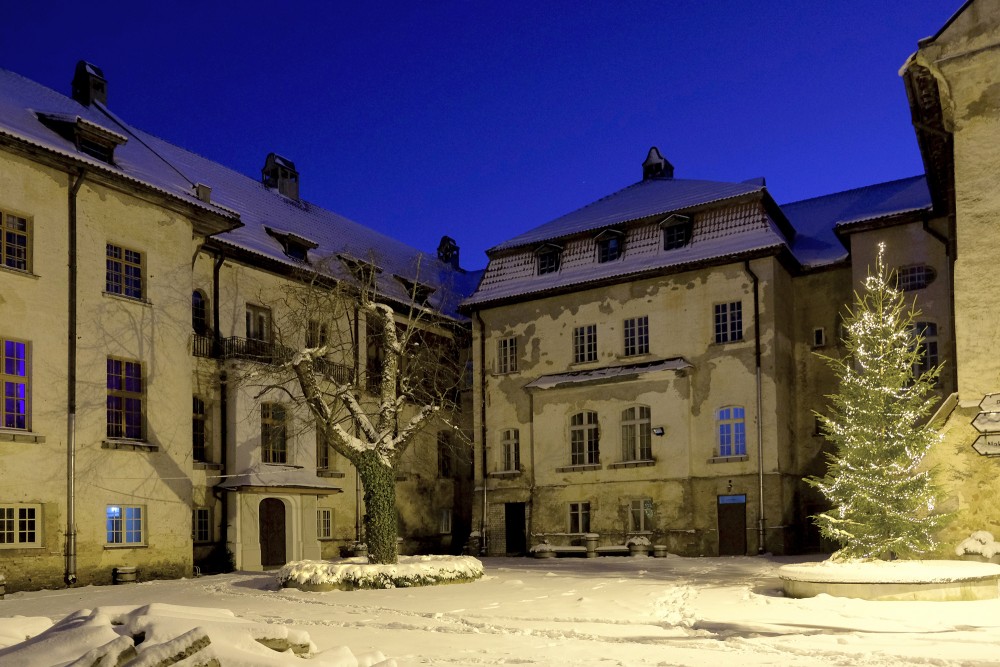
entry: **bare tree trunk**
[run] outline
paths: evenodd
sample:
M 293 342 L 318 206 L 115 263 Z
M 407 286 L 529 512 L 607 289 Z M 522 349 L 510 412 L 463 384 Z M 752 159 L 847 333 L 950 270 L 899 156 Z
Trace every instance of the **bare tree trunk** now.
M 395 502 L 395 470 L 383 462 L 376 451 L 370 450 L 361 453 L 357 462 L 357 466 L 363 486 L 365 509 L 365 536 L 370 563 L 393 564 L 398 560 L 397 544 L 398 528 Z

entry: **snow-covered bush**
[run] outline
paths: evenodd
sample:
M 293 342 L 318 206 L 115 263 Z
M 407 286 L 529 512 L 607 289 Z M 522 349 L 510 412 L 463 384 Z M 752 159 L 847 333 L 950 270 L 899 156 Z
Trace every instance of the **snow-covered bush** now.
M 996 555 L 1000 555 L 1000 543 L 996 542 L 993 535 L 989 532 L 985 531 L 976 531 L 971 534 L 969 538 L 964 539 L 955 549 L 956 555 L 976 554 L 988 559 Z
M 640 535 L 634 536 L 628 538 L 626 542 L 626 546 L 630 546 L 651 547 L 651 541 L 647 537 Z
M 543 540 L 543 541 L 531 547 L 529 550 L 532 553 L 546 552 L 550 552 L 554 551 L 554 547 L 547 540 Z
M 277 571 L 278 585 L 314 591 L 371 589 L 405 588 L 450 583 L 466 583 L 481 578 L 484 573 L 482 563 L 476 558 L 469 556 L 430 556 L 400 556 L 398 564 L 369 564 L 366 557 L 349 558 L 336 561 L 299 561 L 287 564 Z

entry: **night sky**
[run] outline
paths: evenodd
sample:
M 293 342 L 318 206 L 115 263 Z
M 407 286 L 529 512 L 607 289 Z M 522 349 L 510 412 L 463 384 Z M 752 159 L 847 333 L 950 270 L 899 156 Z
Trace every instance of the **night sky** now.
M 0 65 L 68 95 L 75 62 L 85 58 L 102 68 L 109 82 L 108 107 L 133 125 L 258 179 L 268 151 L 293 159 L 300 172 L 302 197 L 431 252 L 445 233 L 457 239 L 465 268 L 482 268 L 488 247 L 639 180 L 646 151 L 654 144 L 675 165 L 675 177 L 732 181 L 764 176 L 774 198 L 781 203 L 922 173 L 899 69 L 921 38 L 934 34 L 961 5 L 961 0 L 863 0 L 770 2 L 673 0 L 602 2 L 378 2 L 60 2 L 7 2 L 0 32 Z

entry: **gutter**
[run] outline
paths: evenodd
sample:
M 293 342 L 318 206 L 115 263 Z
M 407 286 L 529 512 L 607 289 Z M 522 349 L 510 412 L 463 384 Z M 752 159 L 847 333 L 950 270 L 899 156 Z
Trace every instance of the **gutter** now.
M 755 347 L 755 379 L 757 423 L 758 494 L 759 505 L 758 512 L 757 543 L 757 551 L 758 555 L 765 553 L 765 514 L 764 491 L 763 446 L 761 356 L 761 339 L 759 313 L 759 278 L 751 269 L 749 260 L 745 260 L 744 269 L 751 279 L 753 284 Z
M 480 437 L 482 445 L 482 459 L 481 464 L 483 492 L 483 503 L 481 524 L 480 555 L 487 555 L 487 462 L 486 439 L 487 434 L 486 419 L 486 380 L 485 357 L 486 353 L 485 332 L 485 323 L 481 317 L 480 310 L 475 310 L 474 315 L 479 324 L 480 332 L 480 417 L 481 421 L 480 430 Z
M 69 586 L 77 583 L 77 550 L 75 518 L 76 421 L 77 401 L 76 391 L 77 371 L 77 286 L 78 273 L 77 252 L 77 196 L 87 173 L 82 167 L 76 171 L 76 178 L 68 192 L 68 302 L 67 415 L 67 505 L 66 556 L 64 582 Z

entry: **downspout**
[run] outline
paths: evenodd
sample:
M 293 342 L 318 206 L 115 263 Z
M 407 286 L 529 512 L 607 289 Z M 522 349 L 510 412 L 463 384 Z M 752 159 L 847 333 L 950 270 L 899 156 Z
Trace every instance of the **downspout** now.
M 481 528 L 480 551 L 482 555 L 486 555 L 487 551 L 487 461 L 486 438 L 487 434 L 486 419 L 486 359 L 485 324 L 478 309 L 475 314 L 480 330 L 480 416 L 481 420 L 480 433 L 482 448 L 481 467 L 482 471 L 483 501 Z
M 926 233 L 940 242 L 943 246 L 946 254 L 949 277 L 949 315 L 951 324 L 955 322 L 954 260 L 952 244 L 947 236 L 941 234 L 930 226 L 930 217 L 926 210 L 922 214 L 922 227 Z M 948 352 L 954 363 L 950 364 L 949 373 L 953 382 L 953 390 L 957 392 L 958 388 L 957 355 L 957 343 L 953 325 L 952 329 L 951 342 Z M 954 239 L 953 222 L 954 218 L 949 215 L 949 229 Z
M 758 490 L 759 502 L 757 536 L 757 552 L 762 555 L 765 551 L 765 513 L 764 490 L 763 445 L 762 383 L 761 372 L 761 337 L 759 317 L 759 280 L 757 275 L 752 271 L 749 260 L 745 260 L 744 267 L 747 274 L 751 277 L 753 284 L 753 315 L 755 338 L 755 377 L 757 425 Z
M 355 468 L 355 544 L 360 544 L 362 541 L 362 518 L 361 509 L 362 495 L 360 474 L 356 465 Z M 361 378 L 360 365 L 360 309 L 356 304 L 354 307 L 354 320 L 353 333 L 355 341 L 354 350 L 354 378 Z M 354 420 L 354 437 L 359 437 L 359 427 L 356 420 Z M 367 334 L 366 336 L 366 356 L 367 354 Z M 367 317 L 366 319 L 366 331 L 367 329 Z
M 77 583 L 77 553 L 75 515 L 76 422 L 77 338 L 77 196 L 86 176 L 85 170 L 79 169 L 76 174 L 76 178 L 68 192 L 68 341 L 67 450 L 67 516 L 66 539 L 66 564 L 64 580 L 68 586 Z
M 213 340 L 213 358 L 222 359 L 222 342 L 220 320 L 220 279 L 221 269 L 225 260 L 225 255 L 220 252 L 215 255 L 215 261 L 213 265 L 213 276 L 212 295 L 214 329 Z M 220 401 L 219 405 L 220 419 L 220 462 L 223 476 L 228 475 L 228 378 L 225 368 L 219 373 Z M 228 510 L 229 491 L 223 491 L 220 500 L 221 504 L 220 541 L 223 548 L 228 548 L 228 523 L 229 519 Z

